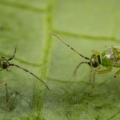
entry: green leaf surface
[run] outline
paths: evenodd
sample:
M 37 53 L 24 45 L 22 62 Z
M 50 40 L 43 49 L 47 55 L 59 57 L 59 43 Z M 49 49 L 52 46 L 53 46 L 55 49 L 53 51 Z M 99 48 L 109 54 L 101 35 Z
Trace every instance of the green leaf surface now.
M 7 83 L 8 89 L 9 103 L 12 109 L 10 113 L 6 100 L 5 91 L 5 86 L 0 83 L 0 120 L 120 120 L 120 94 L 114 79 L 114 75 L 118 68 L 114 68 L 111 73 L 96 75 L 95 87 L 89 97 L 88 94 L 90 92 L 92 85 L 89 81 L 89 75 L 90 69 L 88 65 L 81 65 L 77 72 L 76 76 L 72 76 L 75 68 L 79 63 L 86 60 L 79 56 L 55 37 L 48 32 L 50 31 L 56 34 L 67 43 L 84 56 L 91 57 L 93 49 L 101 53 L 105 50 L 105 46 L 115 45 L 119 46 L 120 42 L 120 0 L 102 0 L 98 1 L 94 0 L 27 0 L 0 0 L 0 54 L 8 59 L 13 56 L 16 42 L 17 44 L 17 49 L 15 58 L 9 62 L 13 63 L 26 69 L 33 73 L 43 80 L 51 90 L 50 93 L 43 84 L 32 75 L 15 67 L 10 67 L 11 72 L 1 71 L 0 74 L 0 80 L 1 80 Z M 120 78 L 118 75 L 118 82 Z M 102 69 L 106 69 L 103 66 Z

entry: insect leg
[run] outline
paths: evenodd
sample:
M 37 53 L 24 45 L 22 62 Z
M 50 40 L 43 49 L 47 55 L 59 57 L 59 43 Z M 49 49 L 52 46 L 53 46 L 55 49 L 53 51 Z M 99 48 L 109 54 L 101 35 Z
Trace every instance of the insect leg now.
M 10 104 L 8 102 L 8 97 L 7 84 L 6 83 L 0 80 L 0 83 L 4 84 L 6 88 L 6 101 L 8 105 L 10 110 L 11 110 Z
M 92 88 L 88 94 L 88 97 L 94 88 L 95 84 L 95 74 L 98 72 L 96 71 L 100 69 L 100 67 L 98 67 L 98 68 L 94 73 L 93 77 L 93 81 Z
M 89 93 L 88 95 L 90 95 L 91 91 L 94 89 L 95 83 L 95 75 L 98 74 L 102 74 L 106 73 L 111 72 L 112 69 L 106 69 L 108 70 L 97 71 L 97 69 L 94 73 L 93 78 L 93 83 L 92 88 Z M 100 69 L 100 68 L 101 67 L 97 68 Z
M 92 50 L 92 53 L 98 55 L 100 55 L 100 53 L 94 50 Z
M 87 62 L 82 62 L 78 64 L 75 70 L 73 75 L 75 75 L 77 71 L 77 70 L 80 66 L 82 64 L 88 63 L 87 64 L 89 63 Z
M 13 57 L 9 58 L 8 61 L 13 59 L 14 58 L 16 51 L 17 45 L 16 43 L 15 50 L 13 56 Z
M 92 68 L 89 75 L 90 79 L 90 83 L 91 81 L 91 74 L 93 70 Z
M 96 75 L 97 74 L 102 74 L 106 73 L 111 72 L 112 69 L 106 69 L 108 70 L 97 71 Z
M 118 82 L 116 78 L 120 73 L 120 70 L 118 70 L 114 75 L 115 81 L 116 79 L 117 86 L 120 92 L 120 87 Z

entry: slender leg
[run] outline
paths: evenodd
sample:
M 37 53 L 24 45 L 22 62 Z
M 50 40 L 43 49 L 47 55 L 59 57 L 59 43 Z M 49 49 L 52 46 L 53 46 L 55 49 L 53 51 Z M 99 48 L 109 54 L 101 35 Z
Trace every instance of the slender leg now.
M 93 77 L 93 81 L 92 88 L 88 94 L 88 96 L 89 96 L 91 92 L 94 88 L 95 84 L 95 75 L 98 69 L 99 71 L 100 67 L 98 67 L 98 68 L 94 73 Z M 91 72 L 90 71 L 90 73 L 91 73 Z
M 87 64 L 89 63 L 87 62 L 82 62 L 78 64 L 75 70 L 73 75 L 75 75 L 77 71 L 77 70 L 80 66 L 82 64 L 88 63 Z
M 92 53 L 98 55 L 100 55 L 100 53 L 94 50 L 92 50 Z
M 120 74 L 120 70 L 118 70 L 114 75 L 115 81 L 116 79 L 117 86 L 120 92 L 120 87 L 116 77 Z
M 13 56 L 13 57 L 9 58 L 8 61 L 13 59 L 14 58 L 16 51 L 17 45 L 16 43 L 15 50 Z
M 96 75 L 97 74 L 102 74 L 106 73 L 111 72 L 112 69 L 106 69 L 108 70 L 97 71 Z
M 8 105 L 10 110 L 11 110 L 10 104 L 8 102 L 8 97 L 7 84 L 6 83 L 0 80 L 0 83 L 4 84 L 6 88 L 6 101 Z
M 91 81 L 91 74 L 93 70 L 91 69 L 89 76 L 90 78 L 90 83 Z
M 98 68 L 94 73 L 93 77 L 93 81 L 92 88 L 89 93 L 88 95 L 88 97 L 94 88 L 95 86 L 95 75 L 98 74 L 102 74 L 106 73 L 111 72 L 111 69 L 109 69 L 101 71 L 96 71 L 101 68 Z
M 93 79 L 93 81 L 92 88 L 88 94 L 88 96 L 89 96 L 91 92 L 94 88 L 95 84 L 95 76 L 96 72 L 94 72 Z

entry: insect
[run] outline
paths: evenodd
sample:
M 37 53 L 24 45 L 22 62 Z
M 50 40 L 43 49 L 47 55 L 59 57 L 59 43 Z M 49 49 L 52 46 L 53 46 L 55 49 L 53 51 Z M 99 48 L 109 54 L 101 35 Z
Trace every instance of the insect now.
M 93 55 L 92 54 L 91 58 L 86 57 L 81 54 L 75 50 L 75 49 L 71 47 L 56 35 L 50 32 L 51 34 L 55 36 L 66 45 L 75 52 L 79 55 L 85 59 L 89 60 L 89 62 L 83 62 L 79 63 L 74 72 L 74 76 L 76 74 L 77 70 L 80 66 L 82 64 L 87 64 L 89 65 L 91 70 L 90 71 L 90 75 L 89 73 L 90 79 L 91 82 L 91 73 L 93 72 L 94 68 L 96 68 L 94 73 L 93 75 L 93 79 L 92 88 L 88 94 L 89 96 L 91 92 L 94 89 L 95 85 L 95 75 L 99 74 L 103 74 L 106 73 L 111 72 L 112 68 L 115 67 L 120 67 L 120 46 L 116 46 L 104 47 L 107 49 L 105 50 L 101 53 L 98 52 L 94 50 L 92 51 Z M 114 75 L 115 81 L 116 79 L 117 86 L 120 92 L 120 87 L 116 77 L 120 74 L 120 68 Z M 100 65 L 101 65 L 107 68 L 106 70 L 99 71 L 100 67 Z
M 45 87 L 46 86 L 49 91 L 50 91 L 49 87 L 39 78 L 35 75 L 27 70 L 19 66 L 14 64 L 10 64 L 9 61 L 13 59 L 15 55 L 17 46 L 17 45 L 16 43 L 15 50 L 13 55 L 14 56 L 8 59 L 8 60 L 4 57 L 0 56 L 0 71 L 7 69 L 5 70 L 9 72 L 10 72 L 8 69 L 8 67 L 13 66 L 15 66 L 29 73 L 35 77 L 43 83 L 44 83 Z M 11 110 L 10 104 L 8 102 L 8 96 L 7 85 L 4 81 L 0 80 L 0 84 L 1 82 L 4 86 L 5 84 L 6 90 L 6 101 L 8 105 L 10 110 Z

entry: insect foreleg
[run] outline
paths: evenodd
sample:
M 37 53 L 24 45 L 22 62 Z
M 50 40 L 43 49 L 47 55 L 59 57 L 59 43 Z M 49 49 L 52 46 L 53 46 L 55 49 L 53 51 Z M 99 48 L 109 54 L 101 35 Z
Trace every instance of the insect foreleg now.
M 8 105 L 10 110 L 11 110 L 10 104 L 8 102 L 8 97 L 7 84 L 6 83 L 0 80 L 0 83 L 4 84 L 6 88 L 6 101 Z
M 92 88 L 88 94 L 88 97 L 94 88 L 95 84 L 95 75 L 97 74 L 97 70 L 101 69 L 100 68 L 99 66 L 98 68 L 94 73 L 93 77 L 93 81 Z
M 100 69 L 100 67 L 98 67 L 98 69 L 94 72 L 93 79 L 93 83 L 92 88 L 88 95 L 90 95 L 91 91 L 94 89 L 95 83 L 95 75 L 98 74 L 102 74 L 106 73 L 111 72 L 112 69 L 103 70 L 101 71 L 96 71 Z M 119 73 L 120 75 L 120 70 Z
M 116 81 L 119 91 L 120 91 L 120 87 L 116 77 L 120 74 L 120 70 L 119 70 L 115 73 L 114 77 Z

